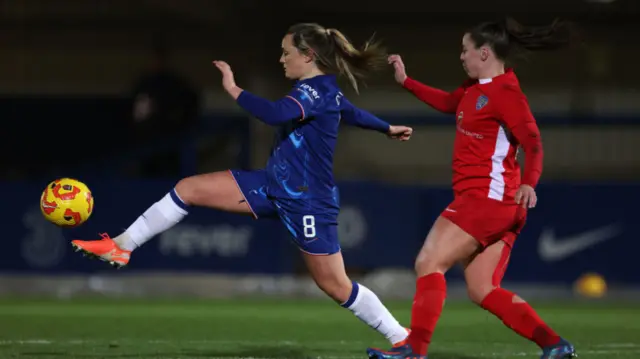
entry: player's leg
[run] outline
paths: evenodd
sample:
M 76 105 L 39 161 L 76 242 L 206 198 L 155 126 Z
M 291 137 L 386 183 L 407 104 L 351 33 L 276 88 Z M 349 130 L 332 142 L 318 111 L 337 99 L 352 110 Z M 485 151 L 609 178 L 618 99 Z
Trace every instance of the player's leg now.
M 181 221 L 188 214 L 188 208 L 192 206 L 206 207 L 223 211 L 242 214 L 252 214 L 250 206 L 246 201 L 231 171 L 219 171 L 185 178 L 179 181 L 173 189 L 161 199 L 150 207 L 130 226 L 120 235 L 113 239 L 122 248 L 131 251 L 139 247 L 158 234 L 165 231 Z
M 529 304 L 516 294 L 500 287 L 501 282 L 508 264 L 511 248 L 507 243 L 513 243 L 515 233 L 507 233 L 506 241 L 499 241 L 489 246 L 484 250 L 468 260 L 465 264 L 464 272 L 469 296 L 472 301 L 501 319 L 505 325 L 520 335 L 537 344 L 544 352 L 543 358 L 570 358 L 574 356 L 575 352 L 572 346 L 560 337 L 543 321 Z
M 409 339 L 409 349 L 384 351 L 373 347 L 367 350 L 370 358 L 391 359 L 418 358 L 426 358 L 431 339 L 443 308 L 446 296 L 446 283 L 444 274 L 455 264 L 470 257 L 483 246 L 476 238 L 485 222 L 474 198 L 458 197 L 449 206 L 437 219 L 431 229 L 416 259 L 415 268 L 417 276 L 416 290 L 412 307 L 411 328 Z
M 260 186 L 267 182 L 262 171 L 222 171 L 194 176 L 183 179 L 168 193 L 157 202 L 152 205 L 123 232 L 112 240 L 107 234 L 103 235 L 103 239 L 98 241 L 84 241 L 76 240 L 72 241 L 75 248 L 97 257 L 119 267 L 128 264 L 131 252 L 145 243 L 158 234 L 172 227 L 181 221 L 187 214 L 190 206 L 196 206 L 207 207 L 228 212 L 257 216 L 256 212 L 264 211 L 264 207 L 270 205 L 266 198 L 262 199 L 259 195 Z M 247 198 L 250 192 L 256 193 Z
M 300 249 L 307 267 L 312 277 L 320 289 L 343 307 L 351 311 L 354 315 L 381 334 L 393 344 L 402 344 L 408 334 L 407 330 L 402 326 L 398 322 L 372 291 L 363 285 L 351 280 L 346 273 L 343 259 L 340 249 L 337 226 L 338 207 L 332 208 L 330 204 L 307 203 L 300 207 L 297 203 L 277 203 L 280 217 L 292 235 L 293 240 Z M 310 214 L 301 210 L 316 207 Z
M 426 355 L 438 320 L 441 314 L 446 296 L 446 283 L 444 274 L 456 263 L 470 256 L 479 249 L 479 244 L 471 235 L 447 218 L 440 216 L 436 221 L 416 259 L 415 268 L 417 276 L 416 291 L 412 309 L 411 328 L 412 332 L 409 341 L 416 354 Z
M 369 357 L 383 359 L 426 358 L 429 345 L 438 320 L 443 308 L 446 296 L 446 283 L 444 274 L 456 263 L 472 255 L 479 247 L 478 242 L 470 235 L 449 219 L 441 216 L 434 223 L 416 260 L 415 267 L 417 278 L 416 291 L 412 307 L 411 330 L 408 340 L 409 346 L 400 350 L 390 350 L 386 351 L 374 348 L 367 349 Z
M 341 252 L 325 255 L 314 255 L 303 250 L 302 253 L 307 267 L 318 287 L 343 307 L 351 311 L 355 316 L 385 337 L 394 346 L 403 345 L 408 335 L 407 329 L 402 326 L 384 305 L 374 292 L 360 283 L 350 280 L 346 273 Z

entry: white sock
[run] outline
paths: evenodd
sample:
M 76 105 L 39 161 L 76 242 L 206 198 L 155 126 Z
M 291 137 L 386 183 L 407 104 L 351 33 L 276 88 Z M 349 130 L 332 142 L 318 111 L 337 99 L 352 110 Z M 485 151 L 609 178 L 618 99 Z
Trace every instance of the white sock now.
M 341 305 L 354 313 L 354 315 L 381 334 L 393 344 L 399 343 L 408 337 L 408 332 L 395 318 L 372 291 L 366 287 L 354 281 L 353 286 L 352 293 L 348 301 Z
M 180 198 L 174 189 L 159 201 L 155 203 L 142 215 L 122 234 L 113 239 L 121 249 L 132 251 L 145 243 L 158 234 L 165 231 L 181 221 L 187 214 L 187 206 Z

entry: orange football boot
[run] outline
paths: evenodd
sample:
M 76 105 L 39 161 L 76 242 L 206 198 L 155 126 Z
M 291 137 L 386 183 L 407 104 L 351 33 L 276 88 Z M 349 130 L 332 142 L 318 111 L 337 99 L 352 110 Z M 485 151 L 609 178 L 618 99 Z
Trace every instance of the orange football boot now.
M 108 234 L 104 233 L 99 235 L 103 238 L 99 240 L 84 241 L 82 240 L 73 240 L 72 245 L 76 252 L 82 251 L 83 255 L 99 259 L 103 261 L 107 262 L 118 269 L 127 265 L 130 259 L 131 251 L 123 250 L 112 240 Z

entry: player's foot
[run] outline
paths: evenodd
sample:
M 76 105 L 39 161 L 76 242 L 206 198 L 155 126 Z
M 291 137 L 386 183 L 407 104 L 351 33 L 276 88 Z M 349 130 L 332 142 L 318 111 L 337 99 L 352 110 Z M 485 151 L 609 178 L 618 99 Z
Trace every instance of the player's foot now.
M 393 343 L 393 348 L 395 348 L 403 346 L 409 343 L 409 336 L 411 333 L 411 329 L 407 328 L 405 328 L 407 335 L 402 341 L 395 343 Z
M 426 355 L 415 354 L 410 344 L 404 344 L 402 345 L 396 345 L 389 350 L 384 350 L 376 348 L 367 348 L 367 352 L 368 358 L 373 359 L 427 359 Z
M 108 234 L 104 233 L 99 235 L 103 238 L 99 240 L 84 241 L 80 240 L 73 240 L 72 245 L 76 252 L 82 251 L 83 255 L 99 259 L 103 261 L 107 262 L 118 269 L 127 265 L 130 259 L 131 251 L 123 250 L 110 238 Z
M 562 359 L 577 358 L 577 355 L 573 346 L 567 341 L 561 338 L 560 342 L 555 345 L 550 346 L 543 348 L 543 354 L 540 359 Z

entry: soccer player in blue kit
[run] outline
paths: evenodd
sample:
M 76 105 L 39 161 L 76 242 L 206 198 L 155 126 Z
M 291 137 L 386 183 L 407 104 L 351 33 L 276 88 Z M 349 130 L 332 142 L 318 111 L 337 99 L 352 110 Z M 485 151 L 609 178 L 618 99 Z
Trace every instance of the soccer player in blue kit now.
M 357 49 L 336 29 L 326 29 L 316 24 L 303 23 L 292 26 L 282 40 L 282 55 L 280 59 L 288 79 L 297 80 L 292 90 L 286 97 L 274 102 L 256 96 L 237 86 L 230 66 L 222 61 L 214 61 L 215 66 L 222 72 L 222 86 L 242 108 L 263 122 L 279 127 L 272 153 L 265 169 L 248 171 L 240 170 L 223 171 L 198 175 L 183 179 L 165 196 L 154 204 L 123 233 L 112 239 L 104 233 L 101 240 L 86 241 L 74 240 L 72 244 L 75 248 L 117 266 L 128 265 L 131 252 L 158 234 L 180 222 L 188 212 L 190 206 L 202 206 L 224 211 L 263 217 L 279 217 L 300 249 L 310 273 L 320 289 L 390 341 L 393 346 L 405 345 L 408 334 L 373 292 L 364 286 L 350 280 L 346 273 L 338 239 L 339 195 L 333 176 L 333 158 L 340 122 L 378 131 L 401 141 L 409 140 L 413 129 L 403 126 L 392 126 L 369 113 L 355 107 L 345 98 L 337 84 L 337 75 L 345 75 L 357 92 L 358 80 L 372 70 L 386 68 L 387 54 L 376 43 L 369 43 L 361 50 Z

